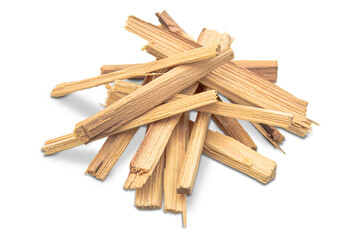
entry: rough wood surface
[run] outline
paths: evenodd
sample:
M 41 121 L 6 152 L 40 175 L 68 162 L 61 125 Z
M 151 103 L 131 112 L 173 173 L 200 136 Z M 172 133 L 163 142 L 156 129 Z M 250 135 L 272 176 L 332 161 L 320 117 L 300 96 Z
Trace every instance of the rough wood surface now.
M 296 129 L 300 136 L 304 135 L 311 130 L 311 121 L 305 117 L 306 114 L 307 102 L 296 97 L 270 82 L 250 71 L 244 68 L 238 66 L 230 62 L 217 69 L 207 76 L 200 80 L 204 85 L 217 90 L 224 95 L 238 103 L 244 99 L 249 102 L 266 109 L 276 110 L 289 113 L 294 115 L 296 119 L 296 124 L 291 127 Z M 188 39 L 173 33 L 165 29 L 157 27 L 132 16 L 129 19 L 125 28 L 134 33 L 151 42 L 152 48 L 156 50 L 151 54 L 162 53 L 155 57 L 160 57 L 168 56 L 183 51 L 199 47 L 199 44 Z
M 273 146 L 277 148 L 284 153 L 285 153 L 279 145 L 280 142 L 276 142 L 272 137 L 272 135 L 268 133 L 262 124 L 254 122 L 251 122 L 258 131 L 270 142 Z M 272 127 L 268 125 L 267 125 L 265 126 Z
M 110 171 L 116 163 L 128 145 L 130 143 L 138 128 L 134 128 L 134 129 L 113 135 L 108 137 L 107 139 L 93 160 L 84 174 L 89 174 L 101 180 L 104 180 Z
M 203 112 L 198 112 L 193 129 L 192 129 L 187 149 L 186 150 L 185 158 L 180 171 L 179 176 L 177 183 L 177 193 L 183 193 L 187 195 L 191 195 L 194 185 L 202 152 L 207 131 L 209 122 L 211 117 L 211 114 Z
M 231 167 L 248 175 L 265 184 L 272 180 L 276 174 L 276 162 L 265 157 L 253 150 L 232 138 L 224 135 L 220 133 L 209 130 L 207 132 L 203 150 L 203 153 Z M 192 128 L 194 123 L 190 121 L 190 129 Z
M 231 62 L 235 64 L 245 68 L 253 72 L 271 82 L 275 83 L 277 80 L 278 64 L 276 60 L 232 60 Z M 103 65 L 101 68 L 101 73 L 104 74 L 116 71 L 123 70 L 123 69 L 137 65 L 138 64 L 119 64 L 115 65 Z M 144 79 L 145 75 L 141 75 L 136 77 L 132 77 L 131 79 Z
M 164 211 L 168 212 L 177 213 L 183 213 L 183 224 L 186 225 L 186 195 L 181 193 L 177 193 L 176 186 L 182 164 L 183 164 L 188 140 L 189 136 L 188 127 L 189 129 L 189 113 L 183 114 L 173 131 L 166 147 L 166 165 L 164 171 Z
M 136 189 L 135 200 L 135 206 L 140 209 L 161 209 L 162 207 L 164 189 L 163 188 L 163 176 L 165 161 L 165 153 L 160 158 L 160 159 L 155 168 L 152 174 L 142 188 Z
M 97 136 L 106 130 L 110 130 L 118 128 L 163 102 L 169 99 L 174 95 L 197 81 L 207 75 L 213 70 L 227 62 L 233 58 L 233 52 L 229 47 L 221 51 L 218 56 L 198 62 L 190 64 L 178 66 L 146 85 L 123 98 L 96 114 L 76 124 L 74 131 L 75 137 L 82 140 L 87 141 Z
M 218 101 L 215 102 L 202 107 L 197 108 L 198 111 L 200 111 L 222 116 L 263 123 L 286 128 L 293 124 L 293 115 L 287 113 L 259 108 L 246 106 L 238 104 L 227 103 Z M 117 96 L 121 97 L 123 93 L 124 94 L 130 94 L 140 88 L 142 88 L 142 86 L 132 83 L 122 81 L 118 81 L 112 91 L 121 94 L 116 96 L 114 95 L 110 97 L 115 101 Z M 177 94 L 171 99 L 180 99 L 186 96 L 181 94 Z
M 173 130 L 181 118 L 181 114 L 180 114 L 164 119 L 151 124 L 138 150 L 134 156 L 130 164 L 130 172 L 128 177 L 124 185 L 124 189 L 134 189 L 142 187 L 145 183 L 152 172 L 160 157 L 163 153 L 166 146 Z M 198 87 L 198 83 L 196 83 L 191 86 L 183 90 L 182 93 L 188 95 L 192 95 Z
M 136 65 L 132 67 L 91 78 L 78 81 L 68 82 L 62 83 L 58 85 L 52 90 L 51 95 L 53 97 L 61 97 L 73 92 L 86 89 L 115 81 L 116 80 L 129 78 L 144 75 L 149 74 L 154 71 L 165 68 L 182 64 L 190 63 L 203 60 L 209 58 L 213 57 L 218 55 L 220 49 L 219 45 L 215 44 L 207 47 L 200 48 L 170 56 L 166 58 L 142 64 Z

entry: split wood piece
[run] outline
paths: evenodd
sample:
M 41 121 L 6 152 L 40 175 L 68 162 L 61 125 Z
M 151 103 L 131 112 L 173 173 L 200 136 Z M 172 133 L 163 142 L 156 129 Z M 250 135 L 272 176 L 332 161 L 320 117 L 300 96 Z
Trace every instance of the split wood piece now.
M 264 125 L 258 123 L 252 122 L 251 122 L 254 126 L 268 141 L 274 146 L 280 150 L 285 154 L 285 153 L 279 145 L 279 142 L 276 142 L 272 137 L 272 135 L 267 132 L 267 131 L 265 130 L 270 128 L 265 128 Z M 265 126 L 272 127 L 268 125 L 267 125 Z
M 70 82 L 61 83 L 54 88 L 51 93 L 51 97 L 61 97 L 73 92 L 90 88 L 115 81 L 116 80 L 129 78 L 146 74 L 161 69 L 182 64 L 191 63 L 199 61 L 219 55 L 218 54 L 220 49 L 218 44 L 214 44 L 214 45 L 190 51 L 185 52 L 170 56 L 167 58 L 162 59 L 147 63 L 136 65 L 135 66 L 118 71 L 83 80 Z
M 209 130 L 207 132 L 203 150 L 203 153 L 226 165 L 231 167 L 248 175 L 265 184 L 272 180 L 276 174 L 276 162 L 267 158 L 232 138 L 224 135 L 220 133 Z M 190 129 L 193 127 L 194 123 L 190 121 Z
M 242 67 L 246 68 L 251 71 L 255 73 L 269 81 L 275 83 L 277 80 L 277 74 L 278 64 L 276 60 L 232 60 L 233 63 Z M 101 68 L 101 74 L 105 74 L 110 73 L 116 71 L 122 70 L 131 66 L 134 66 L 138 64 L 121 64 L 119 65 L 103 65 Z M 130 79 L 144 79 L 145 75 L 134 77 Z
M 152 81 L 146 85 L 123 98 L 101 111 L 87 119 L 77 124 L 74 130 L 74 134 L 76 138 L 88 141 L 105 131 L 111 131 L 121 126 L 126 124 L 135 118 L 170 98 L 177 93 L 193 84 L 220 66 L 232 59 L 234 55 L 231 48 L 225 48 L 220 52 L 218 56 L 205 60 L 185 65 L 178 66 Z
M 44 152 L 44 155 L 50 155 L 79 146 L 85 143 L 85 142 L 75 138 L 73 134 L 71 133 L 72 134 L 67 134 L 60 137 L 56 138 L 46 141 L 44 146 L 40 149 Z
M 117 128 L 113 128 L 110 130 L 105 131 L 93 139 L 103 138 L 108 135 L 111 135 L 115 133 L 121 132 L 137 127 L 151 123 L 182 113 L 192 110 L 197 109 L 216 102 L 217 96 L 216 92 L 213 90 L 201 93 L 189 96 L 185 95 L 179 95 L 182 97 L 178 99 L 173 98 L 168 102 L 155 107 L 142 115 L 132 120 L 127 124 L 124 125 Z
M 285 129 L 296 134 L 302 137 L 304 137 L 307 133 L 311 131 L 311 123 L 317 124 L 316 123 L 302 115 L 298 115 L 295 113 L 296 118 L 294 122 L 300 123 Z M 219 89 L 219 92 L 226 96 L 230 99 L 232 97 L 234 98 L 236 103 L 246 105 L 259 106 L 255 104 L 244 99 L 238 95 L 232 95 L 232 91 L 233 89 L 229 88 L 227 92 L 222 92 L 222 87 L 226 87 L 230 84 L 227 84 L 225 80 L 221 85 L 218 86 L 207 83 L 202 83 L 208 86 Z M 166 47 L 164 47 L 160 50 L 154 50 L 160 46 L 149 43 L 145 49 L 151 54 L 158 57 L 164 57 L 168 56 L 161 53 L 162 52 L 166 52 L 170 50 Z M 220 72 L 224 70 L 222 68 L 218 68 L 217 70 L 207 76 L 208 77 L 201 80 L 209 79 L 215 83 L 217 77 L 219 81 L 223 81 L 223 78 L 227 75 L 223 72 L 219 74 L 216 73 Z M 234 69 L 230 69 L 226 69 L 232 74 L 230 77 L 230 81 L 236 79 L 236 78 L 241 79 L 236 72 L 234 76 Z M 287 104 L 289 99 L 290 98 L 285 98 L 284 103 Z M 299 99 L 295 99 L 294 98 L 295 102 L 304 101 Z M 246 95 L 252 91 L 249 91 L 245 93 Z M 241 91 L 241 89 L 239 86 L 238 90 Z M 226 64 L 222 67 L 226 68 Z M 230 83 L 233 84 L 238 84 L 236 83 Z M 305 109 L 307 107 L 304 105 Z M 214 77 L 211 79 L 209 78 Z
M 235 118 L 244 120 L 258 122 L 272 125 L 286 128 L 290 126 L 293 122 L 293 115 L 287 113 L 259 108 L 246 106 L 242 105 L 222 102 L 217 101 L 207 105 L 196 109 L 200 111 L 226 117 Z M 135 91 L 144 87 L 139 85 L 122 81 L 117 81 L 115 84 L 115 91 L 121 94 L 117 96 L 120 96 L 123 94 L 130 94 Z M 171 99 L 176 99 L 185 97 L 186 96 L 181 94 L 177 94 Z M 112 96 L 112 98 L 116 97 L 116 96 Z
M 277 83 L 278 66 L 278 62 L 275 60 L 233 60 L 232 62 L 237 65 L 247 69 L 253 72 L 267 80 L 273 83 Z
M 100 70 L 101 74 L 102 75 L 110 73 L 117 71 L 118 71 L 138 65 L 138 64 L 120 64 L 116 65 L 103 65 Z M 142 80 L 149 75 L 140 75 L 138 76 L 137 76 L 129 78 L 127 79 Z
M 235 139 L 254 150 L 258 149 L 256 145 L 250 136 L 238 121 L 237 119 L 225 117 L 218 115 L 212 115 L 212 118 L 219 128 L 223 131 L 225 135 L 229 136 Z
M 212 117 L 214 121 L 218 126 L 226 135 L 231 136 L 236 139 L 243 143 L 254 150 L 256 150 L 257 147 L 249 135 L 236 119 L 223 116 L 219 115 L 214 115 L 213 113 Z M 198 42 L 204 45 L 214 41 L 224 41 L 231 45 L 233 39 L 230 35 L 225 33 L 221 34 L 214 33 L 216 34 L 200 34 L 198 38 Z M 201 84 L 199 86 L 202 88 L 207 88 Z M 222 102 L 219 96 L 217 101 Z
M 189 113 L 185 113 L 181 116 L 180 120 L 173 131 L 169 140 L 166 147 L 166 163 L 164 171 L 164 212 L 180 213 L 181 212 L 183 216 L 183 225 L 186 226 L 186 195 L 181 193 L 177 193 L 176 186 L 180 171 L 182 165 L 184 161 L 189 134 L 188 127 L 189 129 Z
M 293 127 L 301 132 L 305 133 L 310 129 L 311 121 L 305 117 L 306 114 L 307 102 L 296 97 L 252 72 L 249 71 L 232 63 L 227 63 L 201 80 L 202 83 L 213 89 L 216 89 L 225 96 L 234 100 L 237 102 L 244 99 L 257 105 L 264 108 L 286 112 L 296 115 L 297 120 L 295 122 L 300 123 Z M 173 33 L 165 29 L 157 27 L 132 16 L 130 16 L 125 29 L 138 35 L 149 41 L 153 50 L 152 54 L 159 58 L 195 48 L 200 47 L 200 44 Z
M 251 122 L 254 126 L 270 143 L 281 151 L 285 154 L 285 153 L 279 145 L 284 139 L 285 137 L 274 127 L 266 124 L 262 124 L 255 122 Z M 244 101 L 243 104 L 249 106 L 254 106 L 254 104 L 250 103 Z M 235 102 L 230 99 L 228 100 L 233 103 Z
M 161 209 L 162 207 L 164 189 L 163 188 L 163 176 L 165 161 L 165 153 L 160 158 L 160 159 L 155 168 L 152 174 L 149 178 L 145 185 L 141 188 L 136 189 L 135 200 L 135 206 L 140 209 Z
M 160 157 L 163 153 L 166 146 L 173 130 L 181 118 L 181 114 L 158 121 L 150 125 L 141 144 L 140 145 L 138 150 L 131 161 L 130 166 L 130 172 L 128 177 L 124 185 L 124 189 L 134 189 L 141 188 L 145 184 L 155 167 Z M 192 95 L 198 87 L 198 83 L 196 83 L 183 90 L 182 93 L 188 95 Z
M 158 18 L 158 19 L 162 26 L 163 26 L 168 29 L 172 32 L 176 33 L 183 36 L 187 38 L 190 38 L 190 36 L 175 22 L 165 10 L 161 13 L 156 13 L 156 15 Z
M 110 171 L 116 163 L 128 145 L 131 141 L 136 132 L 137 132 L 138 128 L 135 128 L 128 131 L 122 132 L 108 137 L 107 139 L 89 166 L 85 173 L 85 174 L 89 174 L 101 180 L 104 180 Z
M 216 102 L 217 96 L 216 91 L 208 91 L 202 93 L 189 96 L 185 95 L 180 95 L 180 98 L 174 100 L 163 104 L 156 107 L 152 109 L 144 114 L 124 125 L 102 133 L 91 140 L 92 141 L 96 140 L 133 129 L 138 127 L 144 125 L 154 122 L 192 110 L 197 109 L 200 107 Z M 73 134 L 69 134 L 47 141 L 51 143 L 49 144 L 45 143 L 45 145 L 42 149 L 45 153 L 45 155 L 48 155 L 75 147 L 87 143 L 85 140 L 75 138 Z
M 203 112 L 198 112 L 193 129 L 192 129 L 187 149 L 186 150 L 185 158 L 183 163 L 179 174 L 179 178 L 177 182 L 177 189 L 176 187 L 178 193 L 183 193 L 187 195 L 191 195 L 194 185 L 202 152 L 207 131 L 209 122 L 211 117 L 211 114 Z

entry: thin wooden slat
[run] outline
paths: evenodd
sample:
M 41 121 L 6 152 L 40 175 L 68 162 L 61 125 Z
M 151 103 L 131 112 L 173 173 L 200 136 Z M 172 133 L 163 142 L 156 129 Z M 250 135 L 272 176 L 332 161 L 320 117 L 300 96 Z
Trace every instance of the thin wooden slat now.
M 245 68 L 253 72 L 267 80 L 274 83 L 277 81 L 278 65 L 277 61 L 275 60 L 232 60 L 233 63 L 240 66 Z M 104 74 L 113 72 L 137 65 L 138 64 L 119 64 L 115 65 L 103 65 L 101 68 L 101 73 Z M 145 75 L 141 75 L 136 77 L 132 77 L 131 79 L 144 79 Z
M 202 78 L 218 67 L 222 65 L 233 58 L 233 53 L 230 47 L 222 50 L 218 56 L 198 62 L 190 64 L 178 66 L 146 85 L 141 89 L 137 90 L 94 115 L 76 124 L 74 131 L 74 134 L 76 138 L 88 141 L 105 131 L 115 129 L 126 124 L 135 118 L 170 98 L 174 95 Z
M 154 169 L 160 157 L 163 153 L 166 146 L 170 138 L 172 132 L 175 127 L 181 118 L 181 114 L 168 118 L 151 124 L 138 150 L 134 156 L 130 164 L 130 172 L 128 177 L 124 185 L 124 189 L 133 189 L 140 188 L 144 185 Z M 187 88 L 182 91 L 183 94 L 192 95 L 198 87 L 198 83 L 196 83 L 191 86 Z
M 163 176 L 165 161 L 165 154 L 163 154 L 160 159 L 155 168 L 153 173 L 143 187 L 136 189 L 135 200 L 135 206 L 140 209 L 161 209 L 162 207 L 164 189 L 163 188 Z
M 311 129 L 311 121 L 305 117 L 306 112 L 307 102 L 296 97 L 248 70 L 231 63 L 227 63 L 201 80 L 204 85 L 217 90 L 228 98 L 232 99 L 238 103 L 244 99 L 253 103 L 258 106 L 268 109 L 276 110 L 291 113 L 298 119 L 295 121 L 300 123 L 292 127 L 305 134 Z M 151 42 L 152 46 L 156 48 L 162 55 L 155 57 L 161 57 L 173 54 L 177 52 L 185 51 L 201 46 L 190 40 L 145 22 L 135 17 L 131 16 L 127 22 L 126 29 L 142 37 Z
M 183 114 L 178 123 L 173 131 L 169 140 L 166 147 L 166 165 L 164 171 L 164 212 L 180 213 L 180 211 L 183 215 L 183 221 L 184 227 L 186 224 L 186 194 L 178 193 L 177 194 L 176 185 L 179 176 L 180 170 L 184 160 L 189 134 L 188 130 L 189 126 L 189 113 Z
M 212 104 L 207 105 L 199 108 L 196 110 L 200 111 L 222 116 L 263 123 L 286 128 L 293 124 L 293 115 L 277 111 L 270 110 L 253 107 L 245 106 L 237 104 L 228 103 L 217 101 Z M 114 91 L 123 94 L 131 94 L 132 92 L 142 88 L 140 85 L 135 84 L 122 81 L 117 81 L 115 85 Z M 180 94 L 176 94 L 172 99 L 177 99 L 185 97 L 184 95 Z M 113 98 L 117 98 L 114 95 Z
M 134 128 L 134 129 L 110 136 L 107 139 L 91 163 L 85 173 L 85 174 L 89 174 L 101 180 L 104 180 L 118 160 L 132 139 L 138 129 L 139 128 Z
M 51 95 L 53 97 L 61 97 L 73 92 L 86 89 L 115 81 L 116 80 L 129 78 L 149 74 L 153 71 L 173 66 L 200 61 L 209 58 L 213 57 L 218 55 L 219 51 L 219 46 L 216 44 L 211 46 L 200 48 L 190 51 L 170 56 L 167 58 L 162 59 L 147 63 L 136 65 L 132 67 L 106 74 L 91 78 L 78 81 L 68 82 L 62 83 L 58 85 L 52 90 Z
M 192 129 L 187 149 L 186 150 L 185 158 L 183 163 L 179 174 L 179 178 L 177 182 L 177 193 L 183 193 L 187 195 L 191 195 L 194 185 L 202 152 L 207 131 L 209 122 L 211 117 L 211 114 L 203 112 L 198 112 L 193 129 Z
M 246 174 L 261 182 L 265 184 L 275 178 L 276 172 L 276 162 L 265 157 L 253 150 L 232 138 L 224 135 L 220 133 L 209 130 L 207 130 L 206 138 L 204 144 L 203 153 L 211 157 L 220 162 Z M 190 129 L 193 127 L 194 123 L 190 121 Z

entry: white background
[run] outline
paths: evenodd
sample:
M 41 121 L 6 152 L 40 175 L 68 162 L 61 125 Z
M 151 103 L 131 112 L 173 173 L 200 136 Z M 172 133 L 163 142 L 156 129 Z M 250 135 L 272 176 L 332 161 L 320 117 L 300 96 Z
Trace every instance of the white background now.
M 274 239 L 359 239 L 359 177 L 360 159 L 358 153 L 360 132 L 358 122 L 360 47 L 358 1 L 289 1 L 142 1 L 15 1 L 0 1 L 1 134 L 0 215 L 0 239 L 7 239 L 183 239 L 187 238 Z M 196 38 L 203 27 L 227 32 L 235 37 L 233 48 L 237 59 L 277 59 L 279 63 L 278 85 L 299 97 L 309 101 L 308 116 L 321 124 L 305 140 L 283 131 L 287 139 L 282 146 L 286 155 L 275 149 L 248 123 L 243 124 L 258 146 L 258 152 L 278 162 L 276 179 L 266 186 L 205 156 L 201 160 L 193 195 L 188 198 L 188 227 L 182 228 L 180 215 L 165 214 L 162 210 L 141 212 L 134 207 L 134 192 L 121 189 L 129 171 L 128 164 L 143 136 L 144 128 L 139 132 L 106 180 L 101 182 L 83 173 L 101 146 L 103 140 L 44 158 L 40 150 L 45 140 L 71 132 L 74 124 L 100 111 L 106 95 L 103 86 L 56 99 L 50 97 L 50 91 L 58 83 L 97 76 L 101 65 L 144 62 L 154 59 L 139 49 L 147 42 L 123 29 L 127 16 L 134 15 L 158 25 L 154 12 L 165 10 L 190 34 Z M 212 122 L 211 128 L 217 130 Z

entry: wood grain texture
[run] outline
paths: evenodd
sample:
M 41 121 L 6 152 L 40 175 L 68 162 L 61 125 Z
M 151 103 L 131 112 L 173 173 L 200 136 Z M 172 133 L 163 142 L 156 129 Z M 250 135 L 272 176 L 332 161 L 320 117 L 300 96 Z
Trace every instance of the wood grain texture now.
M 61 97 L 73 92 L 86 89 L 115 81 L 116 80 L 123 79 L 150 74 L 154 71 L 165 68 L 198 61 L 213 57 L 218 55 L 220 49 L 219 45 L 215 44 L 207 47 L 200 48 L 170 56 L 167 58 L 162 59 L 147 63 L 137 65 L 118 71 L 105 74 L 95 77 L 78 81 L 70 82 L 66 82 L 58 85 L 52 90 L 51 95 L 53 97 Z
M 188 127 L 189 129 L 189 114 L 183 114 L 178 123 L 174 129 L 168 142 L 166 148 L 166 165 L 164 171 L 164 211 L 166 212 L 179 213 L 183 213 L 183 219 L 185 219 L 182 224 L 186 225 L 186 195 L 181 193 L 177 193 L 176 186 L 182 164 L 183 164 L 186 151 L 186 148 L 189 136 Z
M 128 177 L 124 185 L 124 189 L 134 189 L 142 187 L 152 173 L 153 169 L 160 157 L 163 153 L 166 146 L 170 138 L 172 132 L 179 121 L 181 117 L 181 114 L 172 117 L 161 120 L 151 124 L 138 150 L 134 156 L 130 164 L 130 172 Z M 192 95 L 198 87 L 198 83 L 196 83 L 191 86 L 183 90 L 182 93 L 188 95 Z
M 233 53 L 230 47 L 222 50 L 218 56 L 198 62 L 190 64 L 178 66 L 142 87 L 111 105 L 105 109 L 90 117 L 76 124 L 74 131 L 75 137 L 82 140 L 87 141 L 97 136 L 106 130 L 110 130 L 118 128 L 163 102 L 169 99 L 174 95 L 202 78 L 218 67 L 222 65 L 233 58 Z
M 278 69 L 278 64 L 276 60 L 232 60 L 233 63 L 240 66 L 245 68 L 253 72 L 267 80 L 271 82 L 276 83 L 277 79 Z M 116 71 L 123 70 L 123 69 L 137 65 L 138 64 L 119 64 L 115 65 L 103 65 L 101 68 L 101 74 L 104 74 Z M 144 79 L 145 75 L 141 75 L 136 77 L 132 77 L 131 79 Z
M 238 104 L 227 103 L 218 101 L 215 102 L 202 107 L 197 108 L 198 111 L 209 113 L 226 117 L 234 118 L 251 121 L 274 125 L 275 126 L 285 127 L 289 127 L 293 122 L 293 115 L 287 113 L 259 108 L 246 106 Z M 122 81 L 118 81 L 112 91 L 120 94 L 111 96 L 112 101 L 116 101 L 116 98 L 124 95 L 122 94 L 130 94 L 138 89 L 143 87 L 139 85 Z M 181 94 L 177 94 L 173 96 L 172 100 L 182 99 L 187 96 Z M 108 103 L 109 101 L 110 97 L 108 97 Z
M 165 161 L 165 154 L 163 154 L 160 159 L 155 168 L 152 174 L 144 185 L 143 187 L 136 189 L 135 200 L 135 206 L 140 209 L 161 209 L 162 207 L 164 189 L 163 186 L 163 176 Z
M 89 174 L 97 178 L 97 179 L 104 180 L 125 150 L 128 145 L 131 141 L 136 132 L 137 132 L 138 128 L 134 128 L 134 129 L 113 135 L 108 137 L 84 174 Z
M 311 121 L 305 117 L 306 114 L 307 102 L 298 98 L 263 78 L 248 70 L 230 62 L 217 69 L 207 76 L 200 80 L 203 84 L 218 91 L 222 94 L 238 103 L 245 100 L 263 108 L 285 112 L 289 113 L 294 115 L 296 124 L 291 128 L 297 130 L 300 136 L 304 135 L 311 130 Z M 180 52 L 199 47 L 199 44 L 176 34 L 170 32 L 165 29 L 157 27 L 132 16 L 129 19 L 125 28 L 149 41 L 154 50 L 152 54 L 162 53 L 157 56 L 159 58 Z
M 183 193 L 187 195 L 191 195 L 194 185 L 202 152 L 207 131 L 209 122 L 211 117 L 211 114 L 203 112 L 198 112 L 193 129 L 192 129 L 187 149 L 186 150 L 185 158 L 180 171 L 176 189 L 178 193 Z
M 217 132 L 212 131 L 208 129 L 207 131 L 206 138 L 204 144 L 203 153 L 224 164 L 244 173 L 265 184 L 275 178 L 276 172 L 276 162 L 265 157 L 234 139 L 230 137 Z M 194 123 L 190 121 L 190 129 L 193 127 Z

